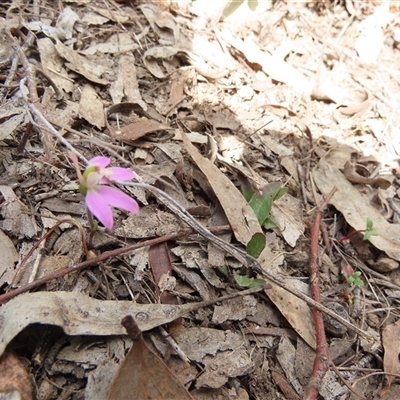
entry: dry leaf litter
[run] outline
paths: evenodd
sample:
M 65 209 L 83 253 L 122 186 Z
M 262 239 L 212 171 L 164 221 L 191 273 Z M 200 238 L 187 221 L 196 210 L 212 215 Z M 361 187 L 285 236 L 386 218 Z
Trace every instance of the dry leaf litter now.
M 399 155 L 400 15 L 397 1 L 350 1 L 322 2 L 265 1 L 211 2 L 206 0 L 153 2 L 72 0 L 63 2 L 13 0 L 0 4 L 0 245 L 3 253 L 0 268 L 0 354 L 0 396 L 14 392 L 24 399 L 105 399 L 132 344 L 120 320 L 131 314 L 142 330 L 147 344 L 134 349 L 142 357 L 147 346 L 160 356 L 187 391 L 187 398 L 257 400 L 314 398 L 307 393 L 317 345 L 308 278 L 310 227 L 316 212 L 335 185 L 337 190 L 324 210 L 318 249 L 318 262 L 324 326 L 329 347 L 329 368 L 318 388 L 319 399 L 396 398 L 400 396 L 399 376 L 400 222 Z M 138 215 L 114 209 L 115 228 L 91 232 L 73 164 L 67 153 L 67 146 L 86 160 L 101 154 L 136 172 L 138 184 L 119 187 L 141 204 Z M 242 193 L 243 182 L 250 183 L 256 193 L 272 182 L 288 189 L 284 196 L 272 202 L 270 228 L 261 227 L 257 216 Z M 256 233 L 266 238 L 256 266 L 245 258 L 246 246 Z M 269 288 L 245 291 L 235 279 L 238 275 L 265 279 Z M 150 373 L 154 360 L 147 371 L 125 363 L 138 376 L 137 385 L 156 385 Z M 367 219 L 372 220 L 376 235 L 363 239 Z M 359 271 L 363 286 L 347 282 L 354 271 Z M 164 371 L 165 378 L 161 400 L 172 386 Z M 122 380 L 128 392 L 136 388 Z

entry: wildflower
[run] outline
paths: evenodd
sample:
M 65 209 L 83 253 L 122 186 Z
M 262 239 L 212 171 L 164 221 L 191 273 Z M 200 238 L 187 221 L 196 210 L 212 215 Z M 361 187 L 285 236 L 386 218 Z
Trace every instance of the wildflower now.
M 91 159 L 88 166 L 83 174 L 78 173 L 80 183 L 79 188 L 81 193 L 85 195 L 85 201 L 88 209 L 107 229 L 111 230 L 114 222 L 112 211 L 112 207 L 121 208 L 125 210 L 137 213 L 139 209 L 137 202 L 120 190 L 113 187 L 106 186 L 114 181 L 123 181 L 132 179 L 136 176 L 130 169 L 118 167 L 107 167 L 110 163 L 110 159 L 102 156 L 98 156 Z

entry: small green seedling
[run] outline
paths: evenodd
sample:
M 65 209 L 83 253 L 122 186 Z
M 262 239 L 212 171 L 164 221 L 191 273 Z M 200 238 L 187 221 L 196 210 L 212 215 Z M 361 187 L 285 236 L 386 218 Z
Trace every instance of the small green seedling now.
M 263 285 L 266 282 L 262 279 L 256 278 L 251 278 L 245 275 L 234 274 L 234 277 L 239 286 L 243 287 L 252 288 L 258 287 Z
M 347 278 L 347 282 L 351 285 L 362 286 L 364 285 L 364 283 L 360 277 L 361 273 L 360 271 L 357 271 L 355 272 Z
M 364 233 L 363 238 L 363 240 L 367 240 L 372 236 L 376 236 L 378 235 L 376 231 L 373 226 L 373 221 L 369 218 L 367 218 L 366 229 L 364 230 L 354 230 L 349 233 L 338 241 L 342 242 L 345 241 L 349 239 L 359 233 Z
M 361 123 L 358 127 L 358 130 L 362 133 L 368 132 L 370 129 L 369 125 Z
M 261 286 L 265 284 L 265 281 L 262 279 L 254 278 L 250 278 L 250 277 L 246 275 L 242 275 L 234 273 L 234 278 L 236 282 L 239 286 L 249 288 L 253 288 Z M 220 266 L 219 270 L 223 275 L 227 277 L 230 275 L 228 267 L 226 265 L 221 267 Z
M 367 228 L 364 233 L 363 240 L 367 240 L 372 236 L 377 236 L 377 233 L 373 226 L 373 221 L 369 218 L 367 218 Z

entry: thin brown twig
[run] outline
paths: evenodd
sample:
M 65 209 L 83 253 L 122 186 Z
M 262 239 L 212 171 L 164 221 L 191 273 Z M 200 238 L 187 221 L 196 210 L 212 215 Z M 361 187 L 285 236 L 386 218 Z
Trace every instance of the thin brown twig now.
M 83 269 L 87 267 L 95 265 L 109 258 L 113 257 L 141 248 L 185 236 L 195 233 L 192 229 L 185 229 L 160 237 L 148 240 L 129 246 L 105 252 L 98 256 L 77 264 L 75 266 L 62 269 L 53 273 L 46 275 L 30 283 L 10 291 L 0 296 L 0 304 L 7 302 L 16 296 L 36 288 L 49 281 L 60 278 L 66 275 Z M 215 232 L 223 232 L 231 229 L 229 225 L 221 226 L 209 227 L 208 230 Z
M 322 381 L 329 367 L 329 354 L 322 313 L 317 308 L 312 309 L 316 335 L 316 355 L 314 361 L 313 370 L 308 384 L 303 395 L 303 400 L 315 400 L 318 396 Z M 317 211 L 314 222 L 311 229 L 310 258 L 309 272 L 310 290 L 312 298 L 317 302 L 321 304 L 321 294 L 319 282 L 319 245 L 318 241 L 321 221 L 322 219 L 322 212 L 326 207 L 330 199 L 338 189 L 335 186 L 328 195 L 321 207 Z
M 360 399 L 363 400 L 367 400 L 367 398 L 362 395 L 355 390 L 350 383 L 346 380 L 333 362 L 331 360 L 330 365 L 331 367 L 334 371 L 345 386 L 355 395 Z

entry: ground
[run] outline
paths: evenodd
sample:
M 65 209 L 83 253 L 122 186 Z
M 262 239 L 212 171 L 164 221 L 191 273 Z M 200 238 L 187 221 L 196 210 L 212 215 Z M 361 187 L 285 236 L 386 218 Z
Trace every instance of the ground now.
M 400 366 L 398 357 L 400 278 L 400 214 L 399 163 L 400 8 L 397 1 L 296 2 L 292 1 L 152 1 L 76 0 L 55 2 L 36 0 L 27 2 L 11 1 L 0 5 L 0 244 L 4 253 L 0 269 L 0 394 L 18 393 L 21 399 L 319 399 L 398 399 Z

